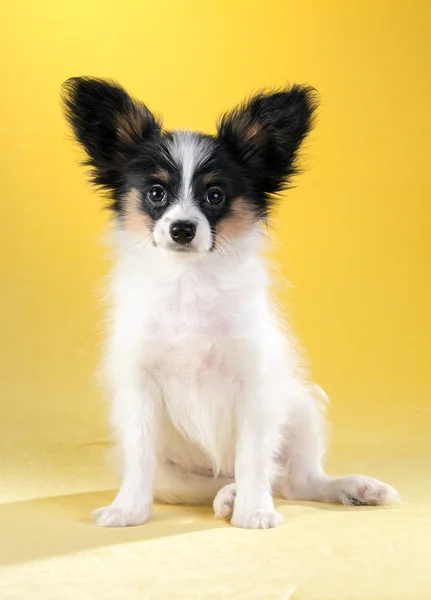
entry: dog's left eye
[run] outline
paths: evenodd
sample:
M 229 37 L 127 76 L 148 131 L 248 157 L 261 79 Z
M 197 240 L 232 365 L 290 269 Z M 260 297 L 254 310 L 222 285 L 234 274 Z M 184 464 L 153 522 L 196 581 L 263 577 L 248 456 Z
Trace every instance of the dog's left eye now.
M 205 196 L 205 200 L 211 204 L 217 205 L 221 204 L 224 200 L 225 196 L 223 192 L 220 188 L 213 187 L 208 190 Z
M 163 204 L 166 200 L 166 192 L 164 188 L 160 185 L 153 185 L 149 190 L 147 195 L 150 201 L 155 204 Z

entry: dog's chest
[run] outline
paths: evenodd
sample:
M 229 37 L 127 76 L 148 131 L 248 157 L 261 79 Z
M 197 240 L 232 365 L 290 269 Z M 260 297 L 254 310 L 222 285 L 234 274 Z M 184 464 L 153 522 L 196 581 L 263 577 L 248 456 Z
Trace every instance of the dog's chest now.
M 146 347 L 151 354 L 152 360 L 158 360 L 158 370 L 191 376 L 194 372 L 198 380 L 207 375 L 221 371 L 225 374 L 231 359 L 232 348 L 245 333 L 247 316 L 240 291 L 234 286 L 227 286 L 209 277 L 183 276 L 170 283 L 150 298 L 151 309 L 146 311 L 144 323 L 144 334 Z
M 192 265 L 181 273 L 165 273 L 145 278 L 131 277 L 117 287 L 122 319 L 135 343 L 138 338 L 143 367 L 155 379 L 162 394 L 164 413 L 161 435 L 161 444 L 167 457 L 195 468 L 205 466 L 197 463 L 197 456 L 206 456 L 214 468 L 229 472 L 232 468 L 233 445 L 236 427 L 237 402 L 244 384 L 256 371 L 258 349 L 263 346 L 262 335 L 266 305 L 262 274 L 258 265 L 253 263 L 231 272 L 214 273 L 204 266 Z
M 240 367 L 238 358 L 241 354 L 239 347 L 242 342 L 244 314 L 240 307 L 241 299 L 234 289 L 222 290 L 212 282 L 204 279 L 199 281 L 181 279 L 166 288 L 158 300 L 158 310 L 146 323 L 146 344 L 152 371 L 162 391 L 166 413 L 163 440 L 166 453 L 174 459 L 181 456 L 183 449 L 188 457 L 190 450 L 184 450 L 183 446 L 187 440 L 203 450 L 216 468 L 231 468 L 229 461 L 223 458 L 226 451 L 230 457 L 234 426 L 235 400 L 238 391 Z M 178 438 L 171 434 L 175 430 L 180 434 Z

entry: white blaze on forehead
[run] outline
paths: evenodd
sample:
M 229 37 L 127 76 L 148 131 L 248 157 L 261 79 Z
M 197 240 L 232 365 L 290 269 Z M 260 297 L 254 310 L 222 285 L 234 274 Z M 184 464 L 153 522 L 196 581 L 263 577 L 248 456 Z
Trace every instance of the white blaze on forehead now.
M 202 138 L 194 132 L 184 131 L 173 132 L 173 137 L 168 146 L 173 160 L 181 173 L 181 185 L 180 196 L 178 199 L 181 204 L 185 205 L 193 203 L 193 191 L 192 186 L 193 176 L 195 172 L 204 162 L 208 160 L 211 154 L 211 144 L 209 140 Z

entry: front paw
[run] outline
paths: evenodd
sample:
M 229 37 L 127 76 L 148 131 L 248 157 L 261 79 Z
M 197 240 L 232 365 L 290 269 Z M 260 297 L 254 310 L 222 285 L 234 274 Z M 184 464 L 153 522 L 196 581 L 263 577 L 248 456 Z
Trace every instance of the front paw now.
M 231 522 L 231 524 L 236 527 L 251 529 L 267 529 L 277 527 L 283 520 L 282 516 L 273 509 L 257 509 L 250 512 L 240 512 L 235 510 Z
M 122 507 L 118 507 L 111 505 L 106 507 L 102 507 L 93 511 L 92 516 L 95 524 L 104 527 L 122 527 L 135 526 L 145 523 L 151 516 L 151 510 L 146 509 L 142 509 Z

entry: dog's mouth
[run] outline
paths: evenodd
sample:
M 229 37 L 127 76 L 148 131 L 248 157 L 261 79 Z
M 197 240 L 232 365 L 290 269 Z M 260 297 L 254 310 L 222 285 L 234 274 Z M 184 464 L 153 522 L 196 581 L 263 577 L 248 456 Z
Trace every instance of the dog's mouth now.
M 175 256 L 180 257 L 196 258 L 204 255 L 211 251 L 211 249 L 193 241 L 189 243 L 178 243 L 172 240 L 163 239 L 159 240 L 153 234 L 153 247 L 159 248 L 173 257 Z
M 182 254 L 186 254 L 197 251 L 189 244 L 185 245 L 175 244 L 171 244 L 168 249 L 174 252 Z
M 173 243 L 168 245 L 167 249 L 170 253 L 182 256 L 191 256 L 199 254 L 199 250 L 191 244 L 177 244 Z

